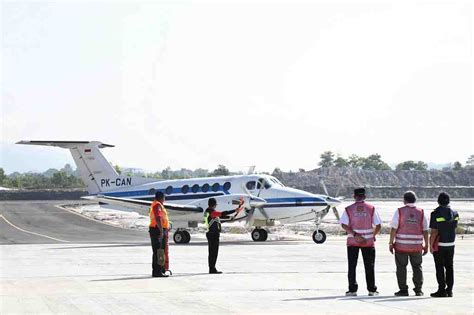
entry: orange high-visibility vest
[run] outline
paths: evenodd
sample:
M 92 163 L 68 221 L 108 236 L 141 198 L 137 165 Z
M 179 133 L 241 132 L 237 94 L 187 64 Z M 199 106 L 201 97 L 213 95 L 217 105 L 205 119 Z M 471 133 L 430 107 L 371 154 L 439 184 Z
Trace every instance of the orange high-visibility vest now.
M 169 225 L 170 227 L 167 211 L 165 207 L 158 201 L 154 200 L 156 201 L 153 201 L 150 207 L 149 213 L 150 219 L 150 227 L 157 227 L 157 221 L 156 215 L 160 218 L 161 226 L 165 229 L 169 229 Z M 158 213 L 155 215 L 155 211 L 153 210 L 157 207 L 158 207 L 156 212 Z

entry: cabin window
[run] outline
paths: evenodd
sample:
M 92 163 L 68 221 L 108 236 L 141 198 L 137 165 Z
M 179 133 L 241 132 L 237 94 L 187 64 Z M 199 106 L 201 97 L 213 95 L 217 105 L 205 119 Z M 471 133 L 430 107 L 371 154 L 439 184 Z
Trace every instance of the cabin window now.
M 202 186 L 201 190 L 204 192 L 208 192 L 210 187 L 210 185 L 206 183 Z
M 223 186 L 223 190 L 225 191 L 229 191 L 231 187 L 231 183 L 229 182 L 225 182 Z
M 250 181 L 246 183 L 246 188 L 249 190 L 254 190 L 256 185 L 256 182 L 254 181 Z
M 193 193 L 197 193 L 199 189 L 199 185 L 198 184 L 194 184 L 192 187 L 192 191 Z
M 173 191 L 173 187 L 172 186 L 168 186 L 165 191 L 166 196 L 167 195 L 171 195 Z
M 184 194 L 188 193 L 189 189 L 189 186 L 188 185 L 184 185 L 181 190 L 182 193 Z
M 212 185 L 212 189 L 215 193 L 216 192 L 218 191 L 220 187 L 219 183 L 216 183 Z
M 153 188 L 149 190 L 149 195 L 153 195 L 154 196 L 156 192 L 156 189 Z

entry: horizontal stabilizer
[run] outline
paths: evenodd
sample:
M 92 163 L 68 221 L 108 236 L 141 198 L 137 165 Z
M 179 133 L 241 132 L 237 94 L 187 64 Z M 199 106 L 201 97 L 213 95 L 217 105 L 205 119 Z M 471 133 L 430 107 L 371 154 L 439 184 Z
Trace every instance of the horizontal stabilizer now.
M 47 141 L 23 140 L 16 143 L 17 144 L 32 145 L 49 146 L 53 146 L 70 149 L 70 148 L 74 148 L 79 146 L 90 145 L 96 146 L 99 148 L 114 147 L 114 145 L 106 144 L 103 143 L 98 141 Z

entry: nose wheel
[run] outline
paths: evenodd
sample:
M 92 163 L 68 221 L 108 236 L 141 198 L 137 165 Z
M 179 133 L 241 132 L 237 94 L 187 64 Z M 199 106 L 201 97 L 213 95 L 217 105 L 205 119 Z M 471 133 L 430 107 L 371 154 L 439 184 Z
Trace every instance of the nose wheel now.
M 326 233 L 324 231 L 320 230 L 315 230 L 312 236 L 313 241 L 318 244 L 321 244 L 325 242 L 326 238 Z
M 255 228 L 252 232 L 251 234 L 253 241 L 257 242 L 261 242 L 266 241 L 268 236 L 268 232 L 264 229 L 260 228 Z

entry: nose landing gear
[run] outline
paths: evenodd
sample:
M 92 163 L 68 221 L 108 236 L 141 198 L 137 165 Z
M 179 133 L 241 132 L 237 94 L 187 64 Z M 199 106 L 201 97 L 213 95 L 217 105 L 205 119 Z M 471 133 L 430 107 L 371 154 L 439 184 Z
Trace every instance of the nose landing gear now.
M 312 237 L 313 241 L 317 244 L 321 244 L 325 242 L 326 240 L 326 233 L 323 231 L 319 229 L 322 219 L 324 215 L 322 213 L 318 212 L 316 213 L 315 214 L 315 221 L 316 229 L 313 233 Z M 329 209 L 329 206 L 328 209 L 326 210 L 326 214 Z

